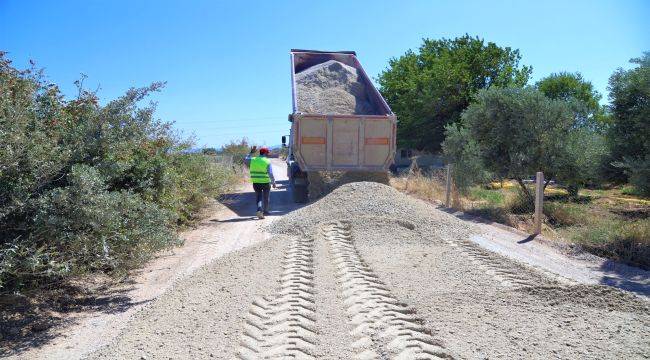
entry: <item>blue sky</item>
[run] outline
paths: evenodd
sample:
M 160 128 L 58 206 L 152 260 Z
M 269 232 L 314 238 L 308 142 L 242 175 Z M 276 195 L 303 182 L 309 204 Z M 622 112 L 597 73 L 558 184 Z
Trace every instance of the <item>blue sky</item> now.
M 230 140 L 244 136 L 260 144 L 278 145 L 280 136 L 288 132 L 287 114 L 291 111 L 288 49 L 355 50 L 369 75 L 375 76 L 387 66 L 388 59 L 420 46 L 422 38 L 456 37 L 468 33 L 498 44 L 520 49 L 523 64 L 533 65 L 533 81 L 557 71 L 579 71 L 606 97 L 607 79 L 617 67 L 629 67 L 628 60 L 650 50 L 650 1 L 302 1 L 121 1 L 40 1 L 0 0 L 0 50 L 7 51 L 17 67 L 25 67 L 31 58 L 44 68 L 50 80 L 59 84 L 67 94 L 74 95 L 74 82 L 82 72 L 90 77 L 85 81 L 89 88 L 100 87 L 99 94 L 104 101 L 117 97 L 130 87 L 146 85 L 154 81 L 167 81 L 167 87 L 151 99 L 158 102 L 157 117 L 176 122 L 176 127 L 187 135 L 195 133 L 198 145 L 219 146 Z

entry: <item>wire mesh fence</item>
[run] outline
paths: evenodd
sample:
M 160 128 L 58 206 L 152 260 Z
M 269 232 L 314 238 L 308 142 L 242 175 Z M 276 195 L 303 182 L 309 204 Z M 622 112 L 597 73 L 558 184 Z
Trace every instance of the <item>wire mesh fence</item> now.
M 395 179 L 394 185 L 404 191 L 415 194 L 419 197 L 427 200 L 436 202 L 442 206 L 486 219 L 511 226 L 530 233 L 539 233 L 542 214 L 539 210 L 536 214 L 536 199 L 537 195 L 536 176 L 521 180 L 503 179 L 495 179 L 460 189 L 455 185 L 462 182 L 463 172 L 454 172 L 453 166 L 444 168 L 433 169 L 425 171 L 412 167 L 399 178 Z M 537 200 L 538 204 L 537 209 L 541 210 L 543 198 Z

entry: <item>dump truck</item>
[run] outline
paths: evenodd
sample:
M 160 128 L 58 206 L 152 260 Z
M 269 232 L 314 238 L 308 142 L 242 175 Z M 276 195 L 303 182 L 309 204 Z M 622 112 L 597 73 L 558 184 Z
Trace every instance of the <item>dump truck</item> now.
M 287 173 L 295 202 L 308 202 L 309 176 L 310 172 L 334 171 L 357 172 L 387 172 L 394 159 L 396 147 L 396 116 L 368 77 L 353 51 L 321 51 L 292 49 L 290 53 L 292 93 L 292 113 L 288 116 L 291 126 L 289 136 L 282 136 L 282 145 L 288 147 L 287 164 Z M 324 64 L 336 69 L 345 68 L 342 76 L 355 77 L 348 89 L 333 89 L 330 93 L 322 92 L 319 96 L 332 96 L 332 99 L 311 99 L 312 94 L 301 81 L 305 78 L 304 73 Z M 342 114 L 340 107 L 332 111 L 326 106 L 318 108 L 319 103 L 330 103 L 345 102 L 349 98 L 356 102 L 354 110 Z M 321 80 L 316 73 L 313 83 L 321 84 Z M 315 111 L 311 103 L 317 103 Z M 357 96 L 354 100 L 349 96 Z

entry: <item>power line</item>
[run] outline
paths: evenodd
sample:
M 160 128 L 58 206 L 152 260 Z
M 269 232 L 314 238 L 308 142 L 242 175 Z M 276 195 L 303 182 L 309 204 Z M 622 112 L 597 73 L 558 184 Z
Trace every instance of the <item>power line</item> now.
M 254 125 L 244 126 L 240 125 L 236 126 L 227 126 L 223 127 L 217 126 L 200 126 L 200 130 L 220 130 L 241 129 L 247 129 L 253 127 L 257 128 L 262 127 L 268 126 L 269 127 L 278 127 L 277 125 L 271 124 L 257 124 L 259 125 Z M 182 126 L 178 126 L 182 124 L 175 124 L 173 125 L 178 125 L 175 127 L 185 128 Z M 287 124 L 287 128 L 290 128 L 289 124 Z
M 251 132 L 249 131 L 245 131 L 229 133 L 209 133 L 209 135 L 214 136 L 212 135 L 225 136 L 245 136 L 255 134 L 255 135 L 264 134 L 287 134 L 289 133 L 289 129 L 285 129 L 283 130 L 259 131 L 255 131 Z M 199 135 L 205 135 L 207 134 L 203 133 Z
M 174 121 L 175 124 L 179 124 L 184 123 L 182 124 L 203 123 L 209 123 L 217 121 L 222 122 L 247 122 L 251 121 L 270 120 L 283 120 L 287 121 L 289 117 L 286 116 L 282 117 L 268 117 L 252 118 L 230 119 L 205 120 L 189 121 L 185 121 L 181 122 L 177 121 Z

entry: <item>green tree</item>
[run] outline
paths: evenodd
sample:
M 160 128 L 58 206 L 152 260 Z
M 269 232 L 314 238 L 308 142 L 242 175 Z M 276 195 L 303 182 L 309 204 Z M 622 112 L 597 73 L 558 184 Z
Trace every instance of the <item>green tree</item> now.
M 250 152 L 252 145 L 246 137 L 236 141 L 232 140 L 221 148 L 220 153 L 227 155 L 231 155 L 233 157 L 233 161 L 237 163 L 243 164 L 244 159 Z
M 650 189 L 648 178 L 640 174 L 647 174 L 650 160 L 650 52 L 646 52 L 641 58 L 636 58 L 629 61 L 637 66 L 629 70 L 618 69 L 609 79 L 609 88 L 610 110 L 612 114 L 613 121 L 608 133 L 608 139 L 611 151 L 611 163 L 616 165 L 614 173 L 620 180 L 626 176 L 631 180 L 634 180 L 638 188 Z M 634 174 L 638 171 L 639 175 Z
M 596 129 L 602 129 L 606 120 L 603 107 L 598 103 L 602 97 L 594 88 L 591 82 L 584 79 L 580 73 L 575 73 L 562 72 L 558 73 L 554 73 L 542 79 L 536 83 L 536 88 L 550 98 L 553 99 L 563 100 L 570 103 L 576 114 L 576 124 Z
M 575 119 L 571 108 L 565 101 L 550 99 L 534 88 L 494 88 L 479 91 L 476 101 L 462 115 L 463 130 L 453 126 L 447 128 L 447 138 L 443 144 L 444 153 L 455 163 L 469 163 L 460 165 L 464 168 L 472 169 L 472 174 L 480 174 L 479 163 L 494 176 L 501 178 L 512 178 L 517 180 L 526 196 L 533 199 L 523 180 L 539 171 L 543 171 L 546 178 L 546 185 L 553 179 L 563 180 L 569 185 L 575 188 L 588 181 L 593 172 L 584 171 L 592 162 L 585 158 L 600 150 L 586 150 L 585 147 L 598 147 L 596 140 L 593 145 L 588 135 L 592 134 L 574 126 Z M 582 156 L 581 152 L 591 154 Z
M 508 47 L 500 47 L 491 42 L 485 43 L 482 39 L 466 35 L 460 38 L 435 40 L 425 39 L 417 52 L 410 50 L 400 57 L 390 59 L 388 68 L 376 78 L 380 86 L 380 91 L 400 120 L 397 137 L 400 146 L 437 151 L 444 139 L 444 128 L 447 124 L 458 122 L 461 114 L 468 106 L 479 90 L 493 86 L 522 86 L 526 84 L 531 72 L 531 67 L 518 65 L 521 57 L 518 50 L 514 50 Z

